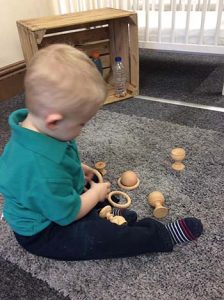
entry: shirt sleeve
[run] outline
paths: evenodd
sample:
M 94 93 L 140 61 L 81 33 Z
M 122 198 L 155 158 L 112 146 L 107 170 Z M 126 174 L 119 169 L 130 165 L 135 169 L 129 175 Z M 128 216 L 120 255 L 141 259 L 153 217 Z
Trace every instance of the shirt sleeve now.
M 75 190 L 72 185 L 70 180 L 54 180 L 44 180 L 40 182 L 33 187 L 29 197 L 29 202 L 33 209 L 37 210 L 42 215 L 49 220 L 63 226 L 67 225 L 74 221 L 81 208 L 81 199 L 79 194 Z

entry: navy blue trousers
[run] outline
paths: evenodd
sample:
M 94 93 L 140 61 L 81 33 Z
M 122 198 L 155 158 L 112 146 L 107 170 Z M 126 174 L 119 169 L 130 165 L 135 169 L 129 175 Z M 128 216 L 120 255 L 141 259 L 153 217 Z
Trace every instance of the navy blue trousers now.
M 88 214 L 83 218 L 66 226 L 61 226 L 55 223 L 51 223 L 46 229 L 32 236 L 24 236 L 14 233 L 19 244 L 29 252 L 36 255 L 59 260 L 81 260 L 100 259 L 124 257 L 134 256 L 146 253 L 155 252 L 167 252 L 172 251 L 173 245 L 169 233 L 163 224 L 151 218 L 146 218 L 136 222 L 134 225 L 125 225 L 119 226 L 99 217 L 99 208 L 108 204 L 107 199 L 104 203 L 100 203 Z M 97 182 L 97 176 L 92 179 Z
M 141 254 L 153 252 L 167 252 L 172 251 L 173 247 L 169 233 L 163 224 L 153 219 L 149 218 L 142 219 L 131 226 L 125 225 L 119 226 L 99 217 L 97 209 L 93 209 L 90 213 L 83 218 L 66 226 L 61 226 L 52 222 L 46 229 L 35 235 L 27 237 L 14 233 L 19 244 L 29 252 L 36 255 L 59 260 L 83 260 L 98 259 L 113 258 L 135 256 Z

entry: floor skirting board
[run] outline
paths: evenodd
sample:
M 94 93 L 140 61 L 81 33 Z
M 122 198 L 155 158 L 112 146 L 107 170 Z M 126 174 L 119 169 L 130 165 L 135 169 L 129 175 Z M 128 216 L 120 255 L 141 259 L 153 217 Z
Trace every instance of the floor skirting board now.
M 0 68 L 0 100 L 5 100 L 15 96 L 23 91 L 23 82 L 26 68 L 25 63 L 24 61 L 20 61 L 6 66 L 2 68 Z
M 163 103 L 171 104 L 176 105 L 178 105 L 188 107 L 197 108 L 207 110 L 215 111 L 224 112 L 224 108 L 220 107 L 211 106 L 207 105 L 202 105 L 195 103 L 191 103 L 182 101 L 178 101 L 174 100 L 166 99 L 151 97 L 140 95 L 139 95 L 134 98 L 136 98 L 152 101 Z

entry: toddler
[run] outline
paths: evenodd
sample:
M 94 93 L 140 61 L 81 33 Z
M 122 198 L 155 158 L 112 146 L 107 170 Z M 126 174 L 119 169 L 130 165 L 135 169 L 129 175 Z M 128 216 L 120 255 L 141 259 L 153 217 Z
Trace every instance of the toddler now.
M 147 218 L 137 221 L 137 216 L 135 212 L 127 209 L 121 210 L 113 210 L 113 214 L 118 214 L 125 217 L 129 224 L 119 226 L 99 217 L 99 209 L 108 204 L 106 199 L 110 189 L 110 182 L 98 183 L 94 179 L 91 169 L 86 165 L 81 163 L 75 139 L 80 133 L 85 124 L 93 117 L 104 102 L 106 95 L 106 87 L 103 78 L 91 60 L 82 52 L 68 45 L 62 44 L 54 44 L 38 51 L 27 68 L 25 79 L 25 93 L 26 109 L 21 109 L 12 113 L 9 118 L 9 123 L 11 130 L 11 136 L 0 158 L 0 192 L 4 197 L 4 206 L 3 210 L 4 218 L 11 228 L 19 244 L 29 252 L 36 255 L 61 260 L 77 260 L 100 259 L 132 256 L 152 252 L 167 252 L 172 251 L 174 245 L 191 241 L 197 239 L 203 231 L 201 221 L 195 218 L 187 218 L 165 225 L 151 218 Z M 88 189 L 84 188 L 88 183 Z

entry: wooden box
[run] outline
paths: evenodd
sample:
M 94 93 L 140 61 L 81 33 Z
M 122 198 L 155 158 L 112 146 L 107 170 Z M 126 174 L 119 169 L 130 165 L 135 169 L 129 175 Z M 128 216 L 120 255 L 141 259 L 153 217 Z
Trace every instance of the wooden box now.
M 26 64 L 28 64 L 35 53 L 41 48 L 53 43 L 67 43 L 81 49 L 89 55 L 94 50 L 100 51 L 100 56 L 103 66 L 103 75 L 108 85 L 108 96 L 105 103 L 109 103 L 132 97 L 138 94 L 139 84 L 139 62 L 138 39 L 137 14 L 134 12 L 110 8 L 104 8 L 89 11 L 59 15 L 34 19 L 24 20 L 17 21 L 17 25 L 22 48 Z M 112 83 L 112 75 L 111 66 L 113 65 L 115 56 L 121 56 L 127 73 L 128 89 L 127 96 L 119 98 L 114 95 Z

